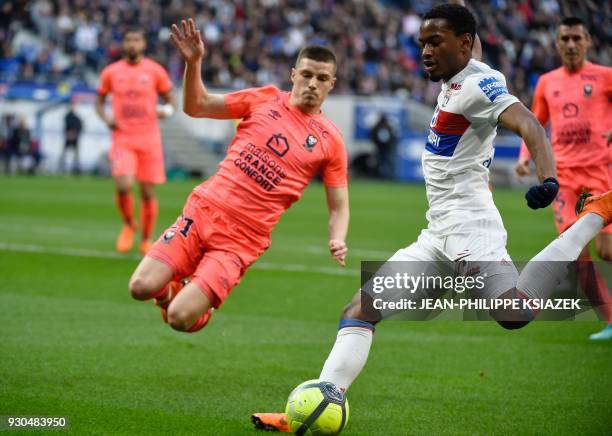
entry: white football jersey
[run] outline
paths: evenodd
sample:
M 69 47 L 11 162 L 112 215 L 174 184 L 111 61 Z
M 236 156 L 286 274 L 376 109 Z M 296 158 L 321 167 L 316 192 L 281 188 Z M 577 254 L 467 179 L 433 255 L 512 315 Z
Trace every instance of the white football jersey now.
M 422 163 L 429 206 L 427 217 L 430 230 L 439 233 L 455 232 L 459 223 L 481 219 L 486 215 L 499 217 L 497 210 L 493 202 L 489 186 L 489 170 L 494 154 L 493 142 L 496 135 L 498 117 L 507 108 L 520 100 L 508 93 L 504 75 L 483 63 L 472 59 L 464 69 L 447 82 L 442 82 L 442 87 L 430 125 L 430 129 L 422 159 Z M 503 228 L 500 217 L 498 224 Z

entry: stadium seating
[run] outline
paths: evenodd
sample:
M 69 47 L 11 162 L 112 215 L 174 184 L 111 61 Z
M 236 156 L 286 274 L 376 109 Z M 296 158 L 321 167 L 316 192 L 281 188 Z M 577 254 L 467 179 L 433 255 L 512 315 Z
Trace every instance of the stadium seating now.
M 183 65 L 169 41 L 169 26 L 183 17 L 194 16 L 210 52 L 204 73 L 207 83 L 220 88 L 239 88 L 270 83 L 288 87 L 288 70 L 300 46 L 305 42 L 328 41 L 337 51 L 340 63 L 337 93 L 378 94 L 408 93 L 412 98 L 428 104 L 434 100 L 438 90 L 424 79 L 421 71 L 417 38 L 421 14 L 435 2 L 429 1 L 244 0 L 240 1 L 218 0 L 213 1 L 189 0 L 149 2 L 98 0 L 83 2 L 53 2 L 46 0 L 4 2 L 0 14 L 0 81 L 25 80 L 41 81 L 67 79 L 73 83 L 87 82 L 94 86 L 99 69 L 120 56 L 120 37 L 126 26 L 135 24 L 147 29 L 150 55 L 166 66 L 175 82 L 181 79 Z M 610 6 L 608 2 L 577 2 L 506 0 L 491 0 L 473 9 L 479 19 L 479 33 L 483 43 L 485 60 L 506 74 L 512 91 L 526 104 L 530 104 L 530 92 L 540 74 L 556 66 L 557 61 L 554 52 L 554 29 L 559 16 L 574 14 L 586 19 L 592 31 L 594 44 L 599 50 L 590 57 L 596 62 L 609 65 L 612 60 Z

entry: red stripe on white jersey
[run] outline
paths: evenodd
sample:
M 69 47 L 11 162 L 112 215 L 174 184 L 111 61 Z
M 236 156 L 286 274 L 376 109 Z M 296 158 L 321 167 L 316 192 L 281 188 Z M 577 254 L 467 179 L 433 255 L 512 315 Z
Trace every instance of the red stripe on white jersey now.
M 439 110 L 437 114 L 434 114 L 434 125 L 430 127 L 440 134 L 444 134 L 463 135 L 463 134 L 471 124 L 463 115 Z

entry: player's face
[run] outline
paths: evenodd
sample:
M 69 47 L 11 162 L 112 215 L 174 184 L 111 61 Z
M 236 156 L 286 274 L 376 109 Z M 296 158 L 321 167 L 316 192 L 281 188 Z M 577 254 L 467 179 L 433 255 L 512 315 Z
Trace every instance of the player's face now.
M 582 25 L 577 25 L 571 26 L 561 25 L 558 32 L 556 40 L 556 44 L 558 52 L 561 57 L 563 64 L 573 70 L 580 68 L 585 60 L 588 49 L 591 45 L 591 41 L 589 35 L 584 29 Z
M 471 51 L 472 39 L 469 34 L 457 35 L 449 28 L 445 19 L 428 19 L 423 22 L 420 29 L 419 39 L 422 49 L 422 61 L 426 72 L 432 81 L 447 80 L 451 78 L 465 67 L 471 56 Z
M 129 60 L 134 61 L 142 56 L 146 48 L 146 42 L 143 34 L 136 32 L 129 32 L 125 34 L 123 41 L 123 50 L 125 55 Z
M 291 79 L 293 84 L 292 93 L 292 103 L 299 107 L 303 111 L 307 113 L 315 113 L 319 111 L 320 107 L 328 94 L 333 88 L 336 80 L 335 75 L 335 68 L 334 63 L 322 62 L 302 57 L 291 72 Z

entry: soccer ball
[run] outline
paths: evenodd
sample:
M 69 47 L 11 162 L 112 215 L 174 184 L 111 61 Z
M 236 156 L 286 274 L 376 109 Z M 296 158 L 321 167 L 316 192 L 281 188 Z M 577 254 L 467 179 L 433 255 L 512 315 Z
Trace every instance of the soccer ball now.
M 289 396 L 285 411 L 288 423 L 292 431 L 297 435 L 318 436 L 339 434 L 346 424 L 349 416 L 349 405 L 343 392 L 331 383 L 315 379 L 304 382 L 295 388 Z

